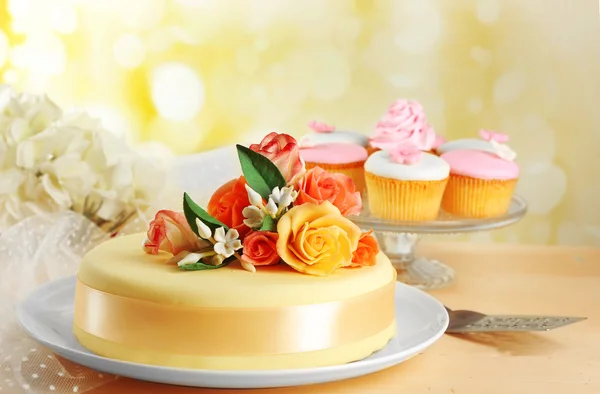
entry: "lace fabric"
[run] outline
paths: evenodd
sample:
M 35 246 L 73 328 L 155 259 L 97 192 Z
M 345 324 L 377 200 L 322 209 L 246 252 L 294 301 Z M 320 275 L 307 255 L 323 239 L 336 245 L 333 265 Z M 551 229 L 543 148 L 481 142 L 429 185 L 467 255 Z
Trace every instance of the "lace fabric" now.
M 109 239 L 109 235 L 83 216 L 71 211 L 35 216 L 25 219 L 0 234 L 0 393 L 26 393 L 45 394 L 82 393 L 115 380 L 117 376 L 101 373 L 61 358 L 31 339 L 19 326 L 14 313 L 14 306 L 36 287 L 46 282 L 74 275 L 84 254 L 100 243 Z M 185 190 L 205 205 L 213 191 L 226 182 L 239 176 L 241 172 L 234 147 L 227 147 L 204 153 L 180 158 L 171 168 L 170 187 L 174 190 Z M 119 234 L 143 231 L 147 225 L 139 220 L 128 224 Z M 177 201 L 165 201 L 164 207 L 177 208 L 181 194 L 177 193 Z

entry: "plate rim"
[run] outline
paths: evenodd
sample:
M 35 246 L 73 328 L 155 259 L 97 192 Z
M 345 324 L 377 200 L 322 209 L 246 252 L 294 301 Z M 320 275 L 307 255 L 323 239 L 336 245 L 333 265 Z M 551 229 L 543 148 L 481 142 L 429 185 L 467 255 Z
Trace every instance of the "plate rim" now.
M 85 351 L 55 343 L 47 340 L 35 334 L 28 326 L 26 319 L 33 318 L 27 307 L 37 294 L 46 292 L 50 288 L 74 284 L 77 275 L 73 275 L 46 282 L 36 287 L 17 304 L 15 312 L 20 326 L 30 338 L 42 344 L 63 357 L 69 359 L 74 355 L 78 358 L 85 358 L 101 363 L 113 364 L 114 368 L 142 368 L 151 372 L 174 373 L 221 378 L 234 376 L 238 378 L 266 378 L 283 373 L 289 378 L 296 378 L 308 374 L 320 374 L 351 373 L 366 369 L 373 371 L 352 376 L 361 376 L 393 366 L 409 359 L 421 353 L 440 339 L 447 329 L 449 322 L 449 317 L 443 305 L 433 296 L 419 289 L 396 281 L 395 296 L 399 290 L 404 291 L 424 297 L 438 306 L 441 313 L 428 339 L 406 350 L 375 358 L 365 358 L 354 362 L 325 366 L 288 369 L 253 370 L 221 370 L 182 368 L 139 363 L 100 356 L 90 351 Z M 128 373 L 117 373 L 104 370 L 111 374 L 143 380 Z M 96 366 L 91 366 L 78 360 L 74 362 L 95 370 L 102 370 Z M 254 388 L 265 387 L 285 387 L 281 385 L 272 386 L 266 385 L 264 386 L 247 386 Z M 336 381 L 341 379 L 333 378 L 326 381 Z M 158 383 L 165 382 L 160 380 L 151 380 Z M 237 387 L 239 386 L 227 386 L 227 388 Z M 201 386 L 205 387 L 218 387 L 216 386 Z

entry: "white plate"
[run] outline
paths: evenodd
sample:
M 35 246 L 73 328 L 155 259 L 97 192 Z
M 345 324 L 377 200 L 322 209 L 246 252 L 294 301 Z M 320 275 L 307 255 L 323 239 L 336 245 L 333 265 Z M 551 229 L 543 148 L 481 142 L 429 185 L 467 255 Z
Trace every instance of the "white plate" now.
M 397 334 L 384 349 L 360 361 L 341 365 L 304 369 L 257 371 L 226 371 L 185 369 L 155 366 L 121 361 L 98 356 L 88 351 L 79 344 L 72 333 L 75 277 L 69 277 L 44 284 L 32 292 L 17 308 L 17 316 L 21 324 L 31 337 L 65 358 L 96 370 L 143 380 L 169 384 L 202 387 L 227 388 L 262 388 L 305 385 L 335 381 L 369 374 L 398 364 L 418 354 L 431 345 L 442 336 L 448 326 L 448 315 L 443 306 L 431 296 L 417 289 L 398 283 L 395 292 L 397 328 Z

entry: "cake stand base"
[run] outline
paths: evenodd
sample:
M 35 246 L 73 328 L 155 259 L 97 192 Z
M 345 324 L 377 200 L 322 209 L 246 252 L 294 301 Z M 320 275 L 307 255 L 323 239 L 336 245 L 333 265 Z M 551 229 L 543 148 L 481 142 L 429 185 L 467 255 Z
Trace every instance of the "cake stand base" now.
M 455 273 L 452 268 L 438 261 L 421 257 L 417 257 L 408 264 L 399 260 L 391 258 L 392 263 L 396 269 L 398 274 L 397 280 L 401 282 L 423 290 L 429 290 L 441 288 L 448 286 L 453 282 Z
M 376 233 L 381 249 L 388 257 L 397 271 L 398 275 L 397 280 L 406 284 L 425 290 L 435 289 L 445 287 L 451 284 L 454 278 L 455 273 L 453 269 L 438 261 L 421 257 L 415 255 L 416 246 L 420 239 L 419 235 L 415 234 L 386 232 Z

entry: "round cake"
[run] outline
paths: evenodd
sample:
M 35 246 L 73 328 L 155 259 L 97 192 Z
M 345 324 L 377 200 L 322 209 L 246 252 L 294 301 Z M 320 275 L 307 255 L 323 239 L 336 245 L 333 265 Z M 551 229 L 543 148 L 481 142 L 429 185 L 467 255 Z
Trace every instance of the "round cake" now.
M 85 255 L 77 275 L 73 333 L 82 346 L 101 356 L 145 364 L 184 368 L 218 370 L 266 370 L 304 368 L 341 364 L 359 360 L 384 347 L 396 332 L 394 303 L 396 272 L 387 258 L 380 251 L 372 230 L 364 231 L 347 217 L 361 210 L 362 201 L 351 178 L 343 175 L 318 177 L 319 169 L 305 171 L 296 139 L 286 134 L 270 133 L 258 144 L 236 147 L 243 175 L 225 183 L 213 193 L 206 210 L 184 192 L 182 211 L 158 210 L 145 233 L 117 237 L 98 246 Z
M 395 333 L 394 296 L 396 273 L 388 259 L 380 252 L 375 265 L 356 269 L 337 270 L 329 276 L 321 277 L 300 274 L 284 264 L 266 267 L 252 273 L 232 264 L 220 269 L 201 271 L 180 271 L 165 262 L 172 256 L 162 252 L 153 256 L 140 250 L 147 234 L 135 234 L 115 238 L 100 245 L 86 255 L 79 269 L 75 303 L 74 334 L 84 347 L 101 356 L 140 363 L 184 368 L 246 370 L 299 368 L 341 364 L 361 359 L 384 347 Z

